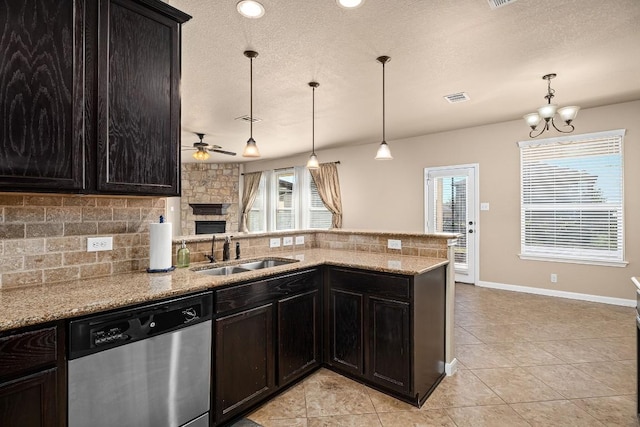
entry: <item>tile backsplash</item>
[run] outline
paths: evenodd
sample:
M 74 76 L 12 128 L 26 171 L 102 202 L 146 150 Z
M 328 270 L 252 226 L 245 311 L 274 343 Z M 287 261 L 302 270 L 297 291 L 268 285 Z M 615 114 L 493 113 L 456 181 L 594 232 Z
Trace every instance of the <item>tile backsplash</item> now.
M 165 215 L 166 200 L 162 198 L 144 197 L 89 196 L 0 193 L 0 287 L 7 288 L 52 283 L 74 279 L 104 276 L 124 272 L 147 269 L 149 262 L 149 244 L 148 223 L 157 222 L 160 215 Z M 87 237 L 113 236 L 113 251 L 87 252 Z

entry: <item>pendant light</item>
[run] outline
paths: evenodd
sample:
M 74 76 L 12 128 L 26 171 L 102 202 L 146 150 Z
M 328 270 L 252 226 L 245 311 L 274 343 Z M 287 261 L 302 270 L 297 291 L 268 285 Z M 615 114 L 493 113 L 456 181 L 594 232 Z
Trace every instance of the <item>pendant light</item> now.
M 308 84 L 312 89 L 312 152 L 307 163 L 306 167 L 309 169 L 319 169 L 319 164 L 318 159 L 315 153 L 315 141 L 314 143 L 315 135 L 315 88 L 319 87 L 319 83 L 315 82 L 309 82 Z
M 252 136 L 253 120 L 253 69 L 252 65 L 253 63 L 253 59 L 257 57 L 258 53 L 254 51 L 248 50 L 243 53 L 246 57 L 250 58 L 250 137 L 244 149 L 243 153 L 243 157 L 250 157 L 255 158 L 260 157 L 259 151 L 255 141 Z
M 382 104 L 382 114 L 383 118 L 382 123 L 382 141 L 378 149 L 375 159 L 378 160 L 392 160 L 393 158 L 391 154 L 390 149 L 386 141 L 385 136 L 385 65 L 391 58 L 387 56 L 380 56 L 376 60 L 382 64 L 383 71 L 382 88 L 383 101 Z

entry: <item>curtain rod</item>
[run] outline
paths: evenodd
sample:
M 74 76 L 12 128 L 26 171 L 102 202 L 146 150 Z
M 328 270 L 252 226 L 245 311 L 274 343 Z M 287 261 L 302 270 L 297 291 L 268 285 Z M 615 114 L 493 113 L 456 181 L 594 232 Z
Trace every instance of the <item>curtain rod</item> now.
M 293 167 L 283 167 L 285 168 L 280 168 L 274 169 L 272 170 L 277 171 L 284 170 L 292 168 Z M 340 161 L 337 161 L 333 162 L 324 162 L 326 163 L 341 164 L 341 162 Z M 251 173 L 260 172 L 266 172 L 264 171 L 255 171 Z M 244 174 L 246 173 L 241 173 L 242 176 L 246 175 Z

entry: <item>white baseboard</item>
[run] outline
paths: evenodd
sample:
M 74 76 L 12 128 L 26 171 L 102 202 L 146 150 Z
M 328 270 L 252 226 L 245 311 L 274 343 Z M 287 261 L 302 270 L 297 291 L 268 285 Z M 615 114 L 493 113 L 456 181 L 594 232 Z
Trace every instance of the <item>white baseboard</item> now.
M 458 362 L 456 358 L 454 358 L 450 363 L 446 363 L 445 366 L 445 372 L 447 376 L 450 376 L 456 373 L 458 369 Z
M 587 294 L 562 291 L 540 288 L 513 285 L 482 281 L 478 281 L 476 286 L 495 289 L 526 293 L 564 298 L 602 303 L 621 306 L 636 307 L 636 299 L 628 299 L 609 297 Z

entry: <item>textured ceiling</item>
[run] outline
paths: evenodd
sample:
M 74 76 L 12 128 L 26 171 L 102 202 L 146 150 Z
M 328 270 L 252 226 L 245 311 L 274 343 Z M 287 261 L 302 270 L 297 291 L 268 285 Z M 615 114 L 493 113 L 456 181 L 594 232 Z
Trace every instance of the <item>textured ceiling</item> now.
M 205 141 L 239 153 L 234 157 L 213 153 L 207 162 L 246 161 L 240 156 L 249 134 L 249 123 L 233 119 L 249 114 L 249 60 L 242 53 L 249 48 L 260 53 L 254 61 L 254 115 L 263 121 L 254 124 L 253 134 L 263 158 L 281 157 L 311 151 L 311 90 L 307 83 L 314 80 L 321 84 L 316 91 L 316 149 L 382 141 L 382 67 L 375 58 L 383 54 L 393 58 L 386 66 L 386 96 L 387 140 L 517 119 L 545 103 L 546 83 L 540 77 L 550 72 L 559 74 L 552 82 L 557 104 L 590 107 L 640 99 L 640 0 L 520 0 L 492 11 L 486 0 L 367 0 L 362 7 L 348 11 L 337 6 L 334 0 L 262 1 L 267 13 L 261 19 L 247 19 L 236 13 L 236 0 L 170 0 L 169 4 L 194 16 L 183 28 L 182 99 L 182 141 L 185 146 L 197 141 L 194 131 L 206 133 Z M 471 101 L 450 105 L 442 96 L 463 91 L 469 94 Z M 183 152 L 183 161 L 192 161 L 190 152 Z M 523 120 L 522 138 L 528 131 Z M 581 115 L 574 121 L 578 130 Z

